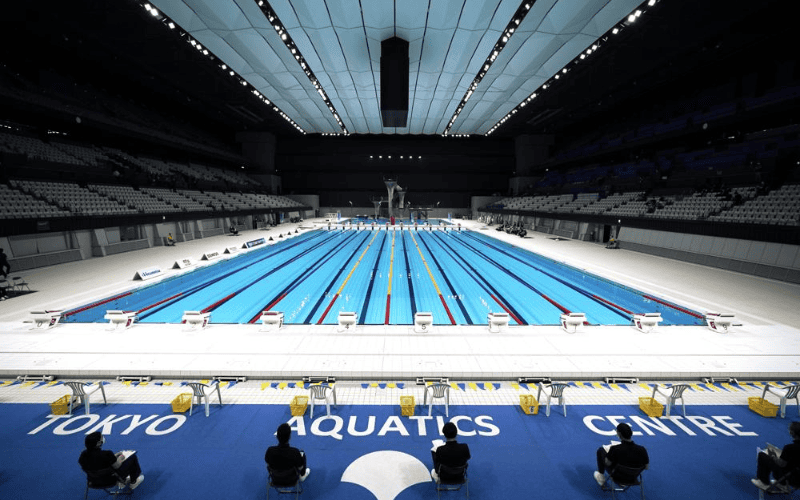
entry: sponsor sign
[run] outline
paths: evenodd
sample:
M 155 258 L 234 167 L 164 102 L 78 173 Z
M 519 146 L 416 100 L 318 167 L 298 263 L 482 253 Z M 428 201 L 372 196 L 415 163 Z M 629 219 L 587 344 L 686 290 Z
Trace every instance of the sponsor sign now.
M 143 280 L 151 279 L 157 276 L 161 275 L 162 271 L 159 267 L 151 267 L 145 269 L 139 270 L 135 273 L 134 280 L 138 279 Z

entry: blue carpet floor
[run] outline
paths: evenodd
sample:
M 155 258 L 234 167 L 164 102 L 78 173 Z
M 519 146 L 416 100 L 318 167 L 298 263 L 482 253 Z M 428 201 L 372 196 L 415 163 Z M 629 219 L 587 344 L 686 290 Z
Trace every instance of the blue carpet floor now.
M 688 417 L 673 421 L 649 419 L 636 406 L 569 406 L 566 419 L 556 407 L 550 417 L 524 415 L 517 406 L 462 406 L 449 409 L 463 435 L 458 439 L 469 444 L 473 458 L 469 464 L 470 498 L 539 498 L 598 499 L 611 497 L 599 489 L 592 477 L 597 447 L 610 441 L 616 421 L 627 421 L 638 434 L 633 439 L 648 448 L 652 466 L 644 475 L 647 499 L 757 499 L 757 490 L 749 483 L 755 472 L 755 448 L 768 441 L 782 447 L 789 439 L 787 428 L 790 419 L 765 419 L 741 406 L 690 406 Z M 208 419 L 198 407 L 193 415 L 172 413 L 168 405 L 93 405 L 94 415 L 53 418 L 45 404 L 0 404 L 0 499 L 82 498 L 86 480 L 77 463 L 86 432 L 101 430 L 106 434 L 106 450 L 136 449 L 147 480 L 134 492 L 134 499 L 265 499 L 264 450 L 275 442 L 273 434 L 279 423 L 291 420 L 288 406 L 262 405 L 213 406 Z M 430 498 L 436 494 L 426 472 L 430 467 L 430 448 L 445 417 L 437 407 L 431 420 L 401 417 L 399 406 L 339 406 L 330 418 L 293 420 L 292 444 L 306 451 L 312 472 L 305 484 L 304 498 L 403 500 Z M 89 498 L 102 498 L 104 493 L 91 490 Z M 462 492 L 446 494 L 450 498 L 463 498 Z M 631 490 L 626 497 L 637 498 L 640 492 Z

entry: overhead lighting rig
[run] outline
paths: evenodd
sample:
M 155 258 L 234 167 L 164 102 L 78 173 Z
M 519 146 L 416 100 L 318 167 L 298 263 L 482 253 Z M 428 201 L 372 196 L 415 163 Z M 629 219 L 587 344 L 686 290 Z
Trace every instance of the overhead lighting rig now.
M 491 52 L 484 62 L 480 70 L 473 80 L 456 109 L 442 135 L 447 136 L 462 110 L 488 71 L 517 29 L 533 5 L 535 4 L 536 0 L 523 0 L 510 21 L 499 37 Z
M 241 76 L 231 69 L 199 42 L 191 36 L 191 34 L 181 28 L 173 21 L 155 7 L 149 3 L 138 0 L 134 0 L 137 4 L 141 5 L 150 15 L 163 24 L 166 28 L 175 32 L 178 37 L 183 39 L 202 54 L 207 57 L 212 61 L 225 73 L 230 77 L 235 78 L 244 88 L 251 85 Z M 252 92 L 260 101 L 277 113 L 301 133 L 306 134 L 305 130 L 301 127 L 278 107 L 254 88 Z
M 576 66 L 598 50 L 610 40 L 615 35 L 616 35 L 636 21 L 646 10 L 645 6 L 652 7 L 662 0 L 646 0 L 598 39 L 594 42 L 543 84 L 535 91 L 515 107 L 486 132 L 487 136 L 491 134 L 539 95 L 540 95 L 564 76 Z
M 337 134 L 325 134 L 328 135 L 350 135 L 342 120 L 330 99 L 298 48 L 292 39 L 288 32 L 267 0 L 258 0 L 257 3 L 261 11 L 280 37 L 283 42 L 318 93 L 341 129 L 341 133 Z

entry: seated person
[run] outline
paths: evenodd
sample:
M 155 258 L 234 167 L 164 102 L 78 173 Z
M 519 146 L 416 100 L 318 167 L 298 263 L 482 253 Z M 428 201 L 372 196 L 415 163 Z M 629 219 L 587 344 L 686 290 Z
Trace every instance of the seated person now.
M 82 469 L 87 472 L 96 472 L 111 468 L 116 469 L 117 474 L 126 482 L 117 484 L 121 490 L 128 483 L 131 489 L 135 489 L 143 482 L 144 478 L 135 452 L 120 452 L 114 453 L 108 450 L 101 450 L 102 445 L 106 442 L 104 436 L 99 432 L 92 432 L 85 437 L 85 449 L 79 457 L 79 463 Z
M 769 444 L 767 450 L 758 449 L 757 462 L 757 477 L 751 480 L 754 485 L 764 490 L 768 489 L 770 485 L 770 474 L 777 479 L 789 472 L 800 467 L 800 422 L 796 421 L 790 423 L 789 428 L 789 433 L 793 441 L 785 446 L 780 450 Z M 793 478 L 792 483 L 796 484 L 800 483 L 799 478 Z
M 594 477 L 598 484 L 602 487 L 605 483 L 607 479 L 605 472 L 608 471 L 615 480 L 619 480 L 624 482 L 636 480 L 636 477 L 622 477 L 618 474 L 614 474 L 614 468 L 618 465 L 634 468 L 644 467 L 649 469 L 649 457 L 646 449 L 642 446 L 635 444 L 632 440 L 632 429 L 627 423 L 619 423 L 616 428 L 616 433 L 622 443 L 609 447 L 601 446 L 597 451 L 597 471 L 594 472 Z
M 167 242 L 167 246 L 174 246 L 175 244 L 175 242 L 171 233 L 168 233 Z
M 238 230 L 233 223 L 230 227 L 230 233 L 233 235 L 238 235 Z
M 291 434 L 291 428 L 288 423 L 282 423 L 278 428 L 276 434 L 278 441 L 278 445 L 269 447 L 266 451 L 265 456 L 265 460 L 271 472 L 273 484 L 290 486 L 295 483 L 296 473 L 299 477 L 300 481 L 304 481 L 309 475 L 311 471 L 306 465 L 306 457 L 303 451 L 289 445 L 289 441 Z
M 439 482 L 440 467 L 443 465 L 449 467 L 463 467 L 471 457 L 468 445 L 464 443 L 458 443 L 456 439 L 458 432 L 456 425 L 451 422 L 447 422 L 442 429 L 442 433 L 446 439 L 445 443 L 435 447 L 431 450 L 433 462 L 433 468 L 431 471 L 431 476 L 435 481 Z M 445 474 L 441 476 L 442 481 L 457 480 L 461 478 L 458 476 L 452 477 Z

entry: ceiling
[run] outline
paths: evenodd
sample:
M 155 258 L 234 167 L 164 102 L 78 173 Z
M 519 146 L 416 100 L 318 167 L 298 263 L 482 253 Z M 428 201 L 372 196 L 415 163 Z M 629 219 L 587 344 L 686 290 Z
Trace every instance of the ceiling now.
M 272 0 L 268 3 L 317 78 L 348 133 L 363 134 L 441 134 L 522 4 L 518 0 L 324 0 L 312 2 Z M 643 0 L 527 0 L 530 8 L 452 125 L 450 134 L 484 134 L 502 117 L 638 7 Z M 255 0 L 151 0 L 156 7 L 279 108 L 307 133 L 341 133 L 343 129 Z M 396 36 L 409 41 L 409 126 L 402 128 L 383 128 L 380 113 L 380 71 L 381 41 Z

